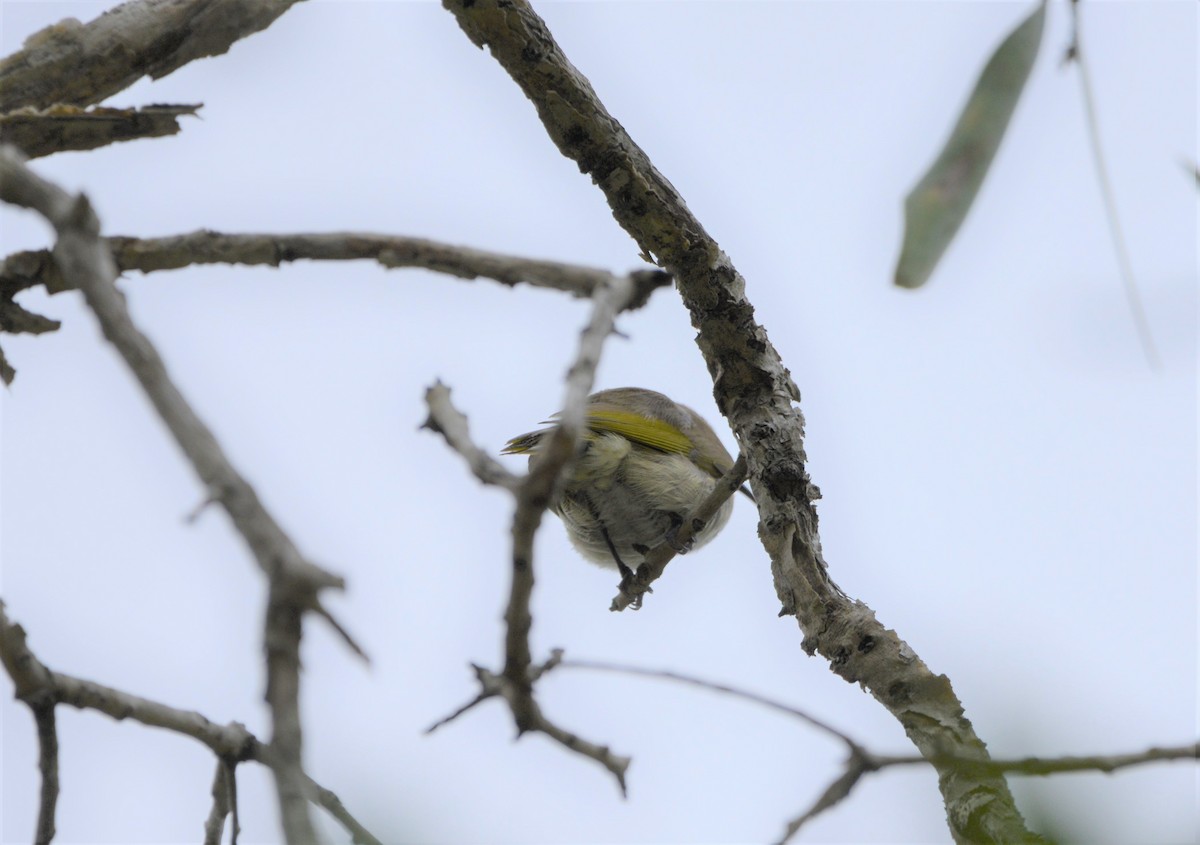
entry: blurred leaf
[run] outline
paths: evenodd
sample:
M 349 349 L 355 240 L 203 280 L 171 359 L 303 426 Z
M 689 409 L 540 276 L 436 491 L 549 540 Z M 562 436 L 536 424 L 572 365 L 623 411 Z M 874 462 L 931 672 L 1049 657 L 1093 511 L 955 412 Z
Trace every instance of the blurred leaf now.
M 1193 176 L 1196 182 L 1197 188 L 1200 188 L 1200 166 L 1196 162 L 1185 160 L 1181 160 L 1181 165 L 1189 174 Z
M 9 363 L 2 349 L 0 349 L 0 381 L 7 386 L 11 384 L 14 380 L 16 371 Z
M 965 218 L 994 158 L 1034 64 L 1039 48 L 1045 15 L 1045 2 L 1040 2 L 1036 10 L 999 45 L 984 68 L 949 139 L 934 164 L 906 198 L 904 240 L 894 279 L 896 286 L 918 288 L 926 282 Z

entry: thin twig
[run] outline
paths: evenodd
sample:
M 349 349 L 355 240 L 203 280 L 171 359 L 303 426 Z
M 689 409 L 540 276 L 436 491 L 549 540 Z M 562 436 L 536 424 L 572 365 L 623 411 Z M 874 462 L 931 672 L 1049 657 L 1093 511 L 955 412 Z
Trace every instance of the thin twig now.
M 428 735 L 460 717 L 484 701 L 500 695 L 500 690 L 498 686 L 489 686 L 488 677 L 496 677 L 486 669 L 476 664 L 472 664 L 472 668 L 481 687 L 481 692 L 472 699 L 459 707 L 448 715 L 439 719 L 424 730 L 423 734 Z M 563 656 L 563 649 L 553 649 L 549 658 L 541 664 L 531 667 L 530 674 L 530 683 L 535 683 L 541 676 L 561 663 Z
M 39 211 L 55 228 L 57 236 L 53 254 L 65 280 L 83 293 L 103 332 L 127 364 L 208 491 L 215 493 L 268 579 L 268 602 L 264 635 L 267 669 L 267 699 L 271 712 L 276 764 L 273 768 L 286 841 L 291 845 L 315 841 L 315 833 L 304 796 L 301 757 L 302 734 L 299 713 L 299 651 L 304 610 L 317 607 L 321 589 L 344 587 L 343 579 L 309 562 L 263 506 L 253 488 L 231 464 L 217 440 L 173 382 L 159 353 L 134 323 L 124 298 L 114 284 L 117 272 L 110 253 L 99 237 L 100 224 L 85 195 L 72 196 L 29 170 L 16 149 L 0 146 L 0 199 Z
M 747 282 L 677 191 L 599 99 L 587 79 L 571 63 L 546 24 L 524 0 L 442 0 L 469 39 L 479 48 L 486 48 L 531 101 L 550 139 L 604 194 L 616 221 L 657 264 L 670 271 L 697 334 L 696 340 L 714 383 L 714 396 L 746 457 L 758 502 L 760 538 L 770 558 L 771 575 L 784 614 L 795 616 L 804 635 L 801 646 L 809 654 L 820 653 L 840 677 L 869 691 L 905 727 L 908 737 L 927 758 L 948 750 L 965 756 L 986 755 L 986 747 L 969 722 L 947 676 L 933 672 L 898 634 L 881 623 L 868 605 L 845 596 L 830 579 L 821 547 L 815 501 L 820 494 L 807 472 L 799 391 L 746 294 Z M 938 782 L 953 837 L 963 843 L 986 836 L 998 841 L 1027 841 L 1037 838 L 1027 829 L 1003 778 L 963 777 L 956 770 L 940 769 Z
M 805 812 L 789 821 L 782 836 L 773 845 L 786 845 L 800 830 L 808 822 L 822 813 L 834 807 L 849 796 L 859 781 L 870 769 L 864 765 L 862 759 L 856 755 L 851 755 L 842 773 L 836 778 L 831 783 Z
M 719 479 L 711 492 L 682 522 L 675 538 L 671 541 L 664 541 L 647 553 L 632 578 L 622 578 L 618 593 L 612 600 L 609 611 L 621 611 L 632 605 L 634 609 L 640 608 L 644 593 L 652 592 L 651 586 L 664 572 L 667 565 L 678 553 L 677 548 L 687 548 L 698 526 L 703 526 L 715 515 L 720 508 L 741 486 L 747 476 L 747 464 L 744 456 L 740 454 L 732 468 Z
M 1161 748 L 1157 747 L 1126 754 L 1052 758 L 1031 757 L 1006 760 L 983 760 L 944 755 L 932 760 L 918 755 L 879 755 L 870 752 L 847 734 L 800 709 L 753 692 L 670 670 L 658 670 L 611 662 L 562 658 L 562 652 L 557 651 L 558 660 L 547 668 L 583 669 L 672 681 L 732 696 L 795 717 L 837 739 L 845 745 L 849 754 L 843 770 L 805 812 L 790 821 L 776 845 L 786 843 L 809 821 L 847 798 L 864 775 L 892 766 L 941 764 L 991 774 L 1046 775 L 1069 772 L 1110 772 L 1123 768 L 1155 762 L 1200 759 L 1200 744 Z
M 842 742 L 851 752 L 864 750 L 850 736 L 802 710 L 760 694 L 670 670 L 659 670 L 612 662 L 563 658 L 556 664 L 564 668 L 598 671 L 667 680 L 701 688 L 739 698 L 799 719 Z
M 0 601 L 0 661 L 13 681 L 17 698 L 32 707 L 48 707 L 63 704 L 106 714 L 117 720 L 130 719 L 150 727 L 162 728 L 200 741 L 228 768 L 228 804 L 234 831 L 239 828 L 236 788 L 233 767 L 240 762 L 252 760 L 276 771 L 281 767 L 278 746 L 264 744 L 240 723 L 217 725 L 198 712 L 179 709 L 100 684 L 50 670 L 29 649 L 24 628 L 8 619 L 4 604 Z M 305 799 L 327 808 L 360 841 L 373 845 L 378 841 L 350 815 L 332 793 L 301 772 L 300 788 Z
M 255 233 L 233 234 L 204 230 L 159 238 L 108 237 L 104 239 L 119 270 L 147 273 L 211 264 L 279 266 L 284 263 L 301 260 L 328 261 L 372 260 L 389 269 L 420 268 L 468 280 L 487 278 L 511 287 L 523 284 L 565 292 L 577 298 L 590 298 L 597 289 L 612 282 L 613 274 L 604 270 L 561 262 L 529 258 L 417 238 L 358 232 L 303 233 Z M 11 254 L 0 265 L 0 276 L 20 289 L 40 283 L 52 292 L 63 289 L 62 277 L 44 249 Z M 656 269 L 641 269 L 627 274 L 636 290 L 627 307 L 634 310 L 644 304 L 654 289 L 671 283 L 671 276 Z
M 950 763 L 991 773 L 1008 773 L 1023 776 L 1046 776 L 1055 774 L 1095 772 L 1110 773 L 1121 769 L 1159 762 L 1191 760 L 1200 760 L 1200 741 L 1194 744 L 1169 747 L 1151 747 L 1143 751 L 1104 755 L 1068 756 L 1053 758 L 1030 757 L 981 761 L 949 757 L 941 758 Z M 921 761 L 906 757 L 891 758 L 877 757 L 880 766 L 913 764 Z
M 528 638 L 532 622 L 529 605 L 534 584 L 533 561 L 533 539 L 543 515 L 555 496 L 583 430 L 585 405 L 592 388 L 603 344 L 613 331 L 615 319 L 633 294 L 633 288 L 629 281 L 618 278 L 595 292 L 591 317 L 581 336 L 578 351 L 568 371 L 565 395 L 557 425 L 531 463 L 530 471 L 516 492 L 517 506 L 513 519 L 512 580 L 509 603 L 506 611 L 505 666 L 502 674 L 515 686 L 528 692 L 531 659 Z M 514 713 L 521 731 L 521 714 Z M 524 694 L 517 701 L 524 702 Z
M 30 705 L 36 723 L 39 748 L 39 770 L 41 777 L 41 784 L 38 817 L 34 841 L 39 845 L 49 845 L 56 833 L 56 809 L 59 792 L 58 742 L 56 725 L 55 702 L 41 702 Z
M 1122 226 L 1119 219 L 1115 195 L 1102 145 L 1091 74 L 1080 39 L 1080 13 L 1078 0 L 1071 0 L 1072 26 L 1072 40 L 1066 58 L 1077 66 L 1086 118 L 1087 130 L 1108 223 L 1129 308 L 1147 361 L 1152 369 L 1161 370 L 1161 363 L 1141 298 Z
M 503 487 L 511 492 L 516 492 L 521 480 L 506 468 L 487 451 L 475 444 L 471 438 L 467 417 L 452 404 L 450 387 L 437 380 L 425 393 L 425 400 L 429 415 L 421 427 L 443 436 L 448 445 L 463 458 L 474 475 L 484 484 Z
M 473 698 L 450 713 L 431 724 L 422 732 L 426 735 L 432 734 L 440 728 L 454 721 L 483 702 L 498 695 L 498 691 L 488 690 L 483 690 Z M 484 670 L 476 666 L 477 673 Z
M 625 773 L 630 761 L 555 725 L 544 716 L 533 695 L 533 682 L 562 656 L 556 653 L 544 667 L 533 667 L 529 638 L 532 621 L 530 601 L 535 581 L 533 567 L 533 538 L 545 512 L 559 488 L 583 428 L 583 409 L 592 387 L 603 343 L 613 333 L 615 318 L 638 293 L 633 279 L 614 276 L 594 291 L 592 312 L 567 377 L 566 395 L 557 425 L 534 459 L 529 472 L 522 480 L 511 474 L 471 441 L 465 417 L 450 404 L 449 390 L 439 382 L 427 390 L 426 399 L 430 414 L 424 426 L 442 435 L 450 446 L 462 455 L 480 481 L 508 488 L 517 498 L 512 527 L 511 582 L 509 599 L 505 613 L 505 660 L 499 675 L 476 665 L 475 670 L 482 689 L 476 697 L 426 730 L 430 733 L 491 697 L 503 697 L 509 706 L 519 736 L 528 732 L 541 732 L 571 750 L 595 760 L 615 776 L 623 796 L 626 792 Z
M 221 845 L 225 821 L 230 812 L 230 769 L 222 759 L 218 758 L 211 791 L 212 803 L 204 827 L 204 845 Z M 232 832 L 231 845 L 236 845 L 237 837 L 236 823 Z
M 332 791 L 306 777 L 310 795 L 310 800 L 320 805 L 332 816 L 351 834 L 354 845 L 382 845 L 381 841 L 376 837 L 348 812 L 338 796 Z

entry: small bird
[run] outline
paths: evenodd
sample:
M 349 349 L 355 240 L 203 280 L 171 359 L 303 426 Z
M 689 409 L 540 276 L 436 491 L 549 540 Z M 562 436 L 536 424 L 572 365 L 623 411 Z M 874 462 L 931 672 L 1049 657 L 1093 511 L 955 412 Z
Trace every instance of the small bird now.
M 552 510 L 563 519 L 571 543 L 585 558 L 602 566 L 615 567 L 625 576 L 636 570 L 651 549 L 665 541 L 673 544 L 684 519 L 712 492 L 717 482 L 735 463 L 710 426 L 695 411 L 651 390 L 628 387 L 595 392 L 587 399 L 581 452 Z M 705 545 L 725 526 L 732 512 L 732 499 L 727 499 L 713 517 L 696 532 L 689 547 L 675 549 L 680 553 Z M 501 454 L 530 454 L 532 460 L 552 428 L 545 428 L 510 439 Z

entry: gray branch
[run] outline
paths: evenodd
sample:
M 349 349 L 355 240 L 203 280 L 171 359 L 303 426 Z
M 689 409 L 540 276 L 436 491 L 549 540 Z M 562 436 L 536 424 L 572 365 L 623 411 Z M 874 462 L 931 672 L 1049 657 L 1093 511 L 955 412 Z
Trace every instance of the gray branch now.
M 0 61 L 0 114 L 24 107 L 43 109 L 56 104 L 85 106 L 99 102 L 131 85 L 145 75 L 157 80 L 195 59 L 223 54 L 238 40 L 266 28 L 298 0 L 130 0 L 86 24 L 69 17 L 28 37 L 22 49 Z
M 522 284 L 564 291 L 578 298 L 591 298 L 598 288 L 612 283 L 616 276 L 604 270 L 560 262 L 528 258 L 416 238 L 352 232 L 314 233 L 260 233 L 230 234 L 203 230 L 185 234 L 158 238 L 111 237 L 104 239 L 120 272 L 134 270 L 146 273 L 210 264 L 264 265 L 276 267 L 297 260 L 332 261 L 372 260 L 389 269 L 421 268 L 465 279 L 488 278 L 510 287 Z M 14 253 L 0 262 L 0 279 L 18 290 L 42 284 L 51 294 L 67 287 L 47 250 Z M 635 289 L 627 309 L 640 308 L 655 289 L 671 283 L 671 278 L 660 270 L 648 269 L 632 271 L 628 276 Z
M 99 237 L 99 222 L 84 195 L 73 197 L 30 171 L 13 147 L 0 147 L 0 199 L 38 211 L 53 225 L 58 235 L 53 254 L 65 280 L 82 292 L 104 334 L 125 361 L 213 499 L 224 507 L 269 581 L 265 636 L 267 660 L 267 698 L 273 722 L 274 773 L 287 842 L 308 843 L 315 838 L 304 795 L 299 708 L 299 649 L 303 611 L 319 606 L 318 593 L 323 589 L 343 586 L 343 579 L 307 561 L 256 496 L 252 487 L 231 464 L 222 448 L 170 378 L 161 356 L 132 320 L 124 298 L 114 284 L 117 273 L 111 254 Z
M 442 0 L 472 42 L 488 50 L 532 102 L 551 140 L 604 192 L 616 220 L 644 251 L 674 276 L 713 381 L 716 403 L 730 423 L 749 467 L 749 477 L 760 508 L 759 534 L 769 555 L 782 614 L 795 615 L 804 635 L 802 646 L 809 653 L 820 653 L 846 682 L 862 685 L 898 719 L 919 751 L 936 766 L 951 833 L 957 842 L 1027 842 L 1039 839 L 1027 829 L 1003 777 L 965 771 L 936 761 L 948 751 L 958 757 L 987 760 L 987 751 L 966 717 L 947 677 L 933 673 L 895 632 L 883 626 L 869 607 L 846 596 L 829 577 L 821 547 L 815 501 L 820 496 L 807 471 L 800 394 L 745 294 L 745 280 L 675 190 L 600 101 L 586 79 L 567 59 L 546 26 L 524 0 Z
M 217 725 L 196 711 L 180 709 L 93 682 L 50 670 L 29 650 L 26 634 L 21 626 L 9 620 L 4 605 L 0 601 L 0 661 L 14 684 L 16 697 L 37 711 L 64 705 L 99 712 L 119 721 L 128 719 L 195 739 L 210 749 L 218 759 L 219 766 L 228 768 L 223 800 L 218 797 L 219 772 L 214 781 L 214 806 L 206 828 L 212 825 L 214 816 L 232 812 L 234 829 L 238 827 L 234 767 L 239 762 L 252 761 L 277 771 L 280 767 L 278 743 L 264 744 L 240 723 Z M 301 772 L 299 780 L 301 794 L 306 801 L 321 805 L 354 836 L 354 842 L 364 845 L 379 845 L 379 841 L 347 811 L 335 794 Z M 46 790 L 44 769 L 43 796 Z
M 735 697 L 800 720 L 837 739 L 845 745 L 849 755 L 843 770 L 829 785 L 808 810 L 790 822 L 777 845 L 784 845 L 810 820 L 846 798 L 864 775 L 889 767 L 904 765 L 928 765 L 933 761 L 921 756 L 891 756 L 872 753 L 844 732 L 800 709 L 763 695 L 670 670 L 655 670 L 629 665 L 598 661 L 564 659 L 561 651 L 556 651 L 554 660 L 543 667 L 542 672 L 557 667 L 607 672 L 671 681 Z M 1112 772 L 1119 769 L 1159 762 L 1187 760 L 1200 760 L 1200 742 L 1194 744 L 1164 748 L 1152 747 L 1142 751 L 1112 755 L 1071 756 L 1056 758 L 1029 757 L 1010 760 L 981 760 L 942 755 L 937 762 L 970 770 L 982 770 L 995 774 L 1008 773 L 1030 776 L 1077 772 Z
M 582 433 L 586 400 L 591 391 L 603 344 L 613 330 L 616 317 L 638 293 L 634 279 L 614 276 L 594 290 L 591 317 L 582 334 L 577 354 L 567 373 L 566 394 L 557 426 L 537 454 L 527 475 L 518 479 L 471 442 L 465 417 L 450 404 L 448 388 L 438 382 L 425 394 L 430 416 L 425 426 L 442 435 L 450 446 L 461 454 L 481 482 L 503 486 L 515 495 L 516 507 L 513 519 L 510 594 L 505 613 L 505 661 L 501 674 L 476 666 L 481 692 L 470 702 L 430 728 L 430 732 L 491 697 L 501 696 L 509 705 L 519 736 L 529 732 L 541 732 L 569 749 L 599 762 L 615 777 L 623 795 L 626 791 L 625 774 L 630 758 L 614 755 L 607 747 L 594 744 L 558 727 L 544 716 L 533 694 L 533 684 L 546 667 L 533 667 L 529 638 L 533 620 L 529 606 L 534 586 L 533 540 L 544 514 L 556 495 Z
M 644 594 L 652 591 L 651 586 L 665 571 L 666 567 L 677 554 L 676 547 L 687 548 L 697 529 L 713 517 L 724 503 L 740 488 L 746 477 L 747 467 L 745 457 L 740 454 L 732 468 L 718 481 L 713 490 L 683 521 L 673 542 L 664 541 L 647 553 L 632 578 L 623 578 L 617 594 L 610 605 L 610 611 L 621 611 L 632 605 L 635 610 L 639 608 Z
M 204 826 L 204 845 L 221 845 L 225 820 L 236 806 L 232 798 L 235 774 L 232 766 L 222 759 L 218 759 L 211 792 L 213 802 Z M 231 845 L 236 845 L 239 832 L 236 812 L 232 820 Z
M 59 152 L 88 150 L 119 142 L 178 134 L 180 130 L 179 116 L 195 115 L 200 105 L 192 105 L 157 105 L 140 108 L 84 108 L 60 105 L 44 110 L 26 108 L 0 115 L 0 142 L 12 144 L 20 149 L 31 159 Z

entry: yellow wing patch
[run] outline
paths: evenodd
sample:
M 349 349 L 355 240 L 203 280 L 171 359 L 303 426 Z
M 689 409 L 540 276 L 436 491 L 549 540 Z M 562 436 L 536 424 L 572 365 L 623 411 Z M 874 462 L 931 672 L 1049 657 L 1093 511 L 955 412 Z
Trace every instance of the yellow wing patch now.
M 593 409 L 586 412 L 586 423 L 592 430 L 602 433 L 612 432 L 625 437 L 635 443 L 667 453 L 690 454 L 693 445 L 684 434 L 673 426 L 663 421 L 624 411 Z

